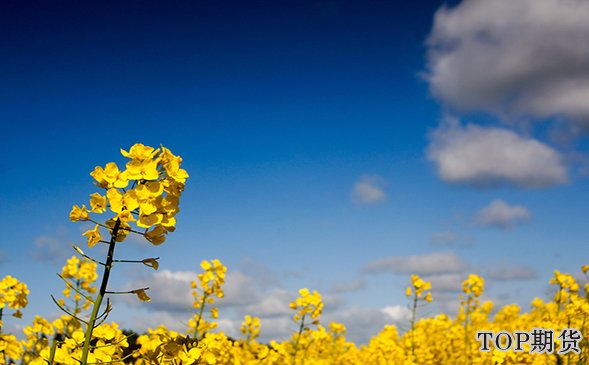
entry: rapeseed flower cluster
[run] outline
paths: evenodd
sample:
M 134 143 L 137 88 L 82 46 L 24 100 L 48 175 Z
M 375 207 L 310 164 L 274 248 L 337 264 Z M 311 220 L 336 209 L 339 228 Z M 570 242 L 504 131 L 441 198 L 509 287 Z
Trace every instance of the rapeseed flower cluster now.
M 7 274 L 0 282 L 0 330 L 2 327 L 2 317 L 4 313 L 4 309 L 14 309 L 13 316 L 19 318 L 22 316 L 21 309 L 27 306 L 28 302 L 27 297 L 29 293 L 29 290 L 26 284 Z
M 75 315 L 79 314 L 82 310 L 88 310 L 93 302 L 90 296 L 96 293 L 97 287 L 93 285 L 99 277 L 96 271 L 97 267 L 96 263 L 86 258 L 79 259 L 77 256 L 72 256 L 63 268 L 60 277 L 66 282 L 66 286 L 62 293 L 65 298 L 69 298 L 74 302 L 71 310 Z M 66 307 L 67 305 L 64 299 L 59 299 L 59 305 Z
M 411 286 L 408 286 L 406 290 L 406 296 L 410 297 L 413 295 L 415 300 L 419 300 L 421 299 L 427 302 L 431 302 L 432 298 L 430 290 L 431 290 L 431 283 L 427 282 L 422 279 L 417 275 L 411 275 Z
M 245 338 L 248 343 L 255 340 L 259 337 L 261 329 L 260 323 L 260 319 L 257 317 L 253 317 L 249 315 L 246 315 L 240 329 Z
M 224 292 L 222 288 L 225 282 L 225 275 L 227 268 L 218 260 L 216 259 L 211 261 L 203 260 L 200 266 L 205 272 L 198 274 L 198 281 L 191 281 L 193 301 L 193 306 L 197 311 L 191 319 L 188 324 L 189 331 L 194 334 L 194 338 L 199 339 L 203 337 L 208 331 L 217 327 L 217 323 L 215 321 L 218 317 L 218 308 L 214 307 L 210 308 L 209 312 L 211 320 L 207 320 L 205 316 L 205 308 L 207 304 L 213 305 L 215 302 L 215 298 L 224 298 Z
M 25 308 L 28 304 L 28 298 L 29 290 L 26 284 L 7 274 L 0 282 L 0 365 L 6 364 L 6 358 L 18 359 L 24 356 L 24 349 L 22 345 L 14 334 L 2 333 L 4 317 L 7 310 L 12 310 L 12 316 L 18 318 L 22 318 L 22 313 L 20 309 Z
M 420 301 L 431 302 L 432 300 L 431 291 L 431 283 L 423 280 L 417 275 L 411 275 L 411 285 L 407 287 L 405 294 L 412 299 L 411 311 L 412 310 L 410 334 L 411 332 L 410 341 L 407 345 L 410 349 L 410 358 L 405 362 L 409 363 L 413 363 L 416 357 L 415 326 L 418 305 Z
M 321 314 L 323 309 L 323 304 L 321 296 L 317 291 L 310 292 L 308 288 L 304 288 L 299 290 L 299 296 L 297 299 L 290 303 L 290 308 L 296 311 L 295 315 L 293 317 L 294 321 L 297 322 L 302 321 L 308 314 L 313 320 L 317 320 Z
M 293 317 L 294 321 L 299 324 L 299 329 L 294 338 L 294 343 L 289 352 L 292 353 L 292 358 L 291 362 L 293 365 L 297 364 L 297 357 L 300 348 L 307 349 L 312 341 L 312 333 L 308 324 L 304 323 L 308 316 L 311 318 L 311 325 L 319 325 L 319 316 L 321 315 L 323 308 L 323 304 L 321 296 L 317 291 L 310 292 L 306 287 L 299 290 L 299 297 L 290 303 L 290 308 L 296 311 Z M 319 333 L 324 333 L 324 328 L 319 326 L 318 329 Z M 280 346 L 284 349 L 289 347 L 290 346 Z
M 105 167 L 97 166 L 90 174 L 94 179 L 96 185 L 105 191 L 104 195 L 97 192 L 90 195 L 89 209 L 85 206 L 74 205 L 70 213 L 70 221 L 91 221 L 95 223 L 94 228 L 84 232 L 89 248 L 103 240 L 102 227 L 113 234 L 115 225 L 119 222 L 116 241 L 121 243 L 132 230 L 131 223 L 144 232 L 135 232 L 141 234 L 150 242 L 155 245 L 163 244 L 168 233 L 174 231 L 176 222 L 175 217 L 179 210 L 179 201 L 188 173 L 180 167 L 182 158 L 173 154 L 169 149 L 162 147 L 157 149 L 139 144 L 135 144 L 127 151 L 121 149 L 121 154 L 131 160 L 126 163 L 126 170 L 120 170 L 116 163 L 112 162 L 107 163 Z M 106 213 L 110 210 L 115 215 L 102 224 L 91 219 L 89 213 L 100 214 Z

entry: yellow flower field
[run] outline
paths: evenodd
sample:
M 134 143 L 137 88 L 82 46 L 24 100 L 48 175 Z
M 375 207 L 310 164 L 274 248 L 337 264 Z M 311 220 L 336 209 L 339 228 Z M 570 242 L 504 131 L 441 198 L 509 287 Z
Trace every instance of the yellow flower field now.
M 115 248 L 131 234 L 142 236 L 154 245 L 161 245 L 174 230 L 181 196 L 188 173 L 180 167 L 182 160 L 165 147 L 157 148 L 136 144 L 127 151 L 121 150 L 122 155 L 129 159 L 123 171 L 113 162 L 95 168 L 91 174 L 101 192 L 92 194 L 88 205 L 74 205 L 70 213 L 70 220 L 94 223 L 94 227 L 84 233 L 90 252 L 99 243 L 108 246 L 107 258 L 99 259 L 79 247 L 74 247 L 78 254 L 68 259 L 59 275 L 64 283 L 63 291 L 52 299 L 65 314 L 52 321 L 38 316 L 18 334 L 1 331 L 3 322 L 14 320 L 8 316 L 20 317 L 27 306 L 29 291 L 26 284 L 11 275 L 5 276 L 0 282 L 0 364 L 146 364 L 404 364 L 450 365 L 471 364 L 589 364 L 589 284 L 580 284 L 572 275 L 555 271 L 550 283 L 555 289 L 553 298 L 533 300 L 528 311 L 516 305 L 495 308 L 494 303 L 480 301 L 485 289 L 484 278 L 472 274 L 463 281 L 460 312 L 425 318 L 418 317 L 417 308 L 436 300 L 431 284 L 416 275 L 411 276 L 405 294 L 409 298 L 412 315 L 407 331 L 402 333 L 393 325 L 386 326 L 363 346 L 346 341 L 346 328 L 342 323 L 322 323 L 323 300 L 320 293 L 304 288 L 290 305 L 297 329 L 289 339 L 279 342 L 262 343 L 257 340 L 263 328 L 258 318 L 247 315 L 244 319 L 240 338 L 230 338 L 216 329 L 219 313 L 216 304 L 223 299 L 227 267 L 217 259 L 210 260 L 194 257 L 195 265 L 200 262 L 197 279 L 186 290 L 192 292 L 194 312 L 186 318 L 189 326 L 181 333 L 161 326 L 139 335 L 123 330 L 118 324 L 108 320 L 109 313 L 114 310 L 108 295 L 133 295 L 142 301 L 150 301 L 148 288 L 138 288 L 125 292 L 108 291 L 108 282 L 113 262 L 144 265 L 149 269 L 158 270 L 158 258 L 134 260 L 117 260 Z M 489 337 L 487 352 L 480 349 L 486 344 L 479 331 L 503 333 L 498 342 Z M 523 339 L 521 349 L 509 341 Z M 580 268 L 586 276 L 589 271 L 589 264 Z M 552 335 L 540 338 L 539 333 Z

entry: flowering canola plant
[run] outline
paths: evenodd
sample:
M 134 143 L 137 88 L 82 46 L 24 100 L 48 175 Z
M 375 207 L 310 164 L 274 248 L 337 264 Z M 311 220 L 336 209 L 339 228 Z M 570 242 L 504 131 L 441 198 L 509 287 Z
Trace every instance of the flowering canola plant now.
M 85 332 L 76 327 L 67 339 L 61 344 L 53 346 L 46 361 L 50 363 L 57 361 L 62 351 L 72 352 L 71 357 L 83 365 L 106 360 L 112 362 L 117 360 L 116 346 L 109 342 L 114 338 L 119 343 L 126 343 L 116 337 L 116 324 L 112 324 L 109 331 L 105 332 L 106 324 L 102 324 L 112 309 L 107 298 L 106 309 L 100 314 L 103 299 L 109 294 L 135 294 L 141 302 L 151 300 L 145 291 L 149 288 L 140 288 L 125 292 L 108 291 L 108 282 L 114 263 L 141 263 L 157 270 L 159 265 L 156 258 L 149 258 L 141 260 L 125 260 L 115 259 L 114 255 L 116 244 L 124 241 L 130 233 L 141 235 L 154 245 L 160 245 L 165 241 L 168 233 L 175 231 L 176 215 L 179 210 L 179 200 L 189 173 L 180 167 L 182 159 L 163 146 L 158 149 L 140 144 L 135 144 L 128 151 L 121 149 L 121 154 L 129 160 L 122 171 L 115 162 L 109 162 L 104 167 L 98 166 L 90 173 L 95 185 L 103 191 L 90 194 L 89 210 L 85 204 L 73 206 L 70 212 L 70 220 L 74 222 L 92 222 L 94 227 L 84 232 L 89 249 L 100 243 L 108 245 L 107 259 L 102 262 L 87 256 L 81 248 L 74 246 L 75 250 L 88 261 L 81 262 L 75 257 L 69 260 L 60 277 L 69 285 L 62 294 L 70 298 L 71 290 L 75 291 L 73 309 L 66 306 L 64 300 L 54 300 L 59 308 L 76 320 L 85 324 Z M 96 296 L 91 296 L 97 290 L 89 285 L 96 280 L 95 267 L 92 263 L 102 265 L 104 269 L 100 286 Z M 79 318 L 80 311 L 91 306 L 92 310 L 87 320 Z M 95 332 L 108 334 L 105 343 Z M 108 215 L 104 220 L 98 221 L 93 215 Z

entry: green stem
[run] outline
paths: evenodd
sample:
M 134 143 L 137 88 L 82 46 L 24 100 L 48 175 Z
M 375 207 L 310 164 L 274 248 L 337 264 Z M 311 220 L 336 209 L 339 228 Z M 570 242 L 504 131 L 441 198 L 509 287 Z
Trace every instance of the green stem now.
M 100 290 L 94 303 L 93 309 L 86 329 L 85 340 L 83 348 L 82 357 L 80 361 L 81 365 L 87 365 L 87 360 L 89 352 L 92 335 L 94 327 L 103 298 L 105 294 L 112 266 L 117 235 L 120 227 L 121 221 L 117 219 L 113 228 L 106 261 Z
M 0 335 L 2 332 L 2 324 L 3 312 L 3 308 L 0 308 Z M 1 358 L 4 363 L 6 363 L 6 359 L 5 352 L 3 349 L 0 353 L 1 354 Z
M 304 329 L 304 324 L 306 315 L 303 315 L 297 336 L 297 338 L 294 347 L 293 355 L 293 359 L 292 364 L 295 365 L 296 361 L 297 351 L 298 353 L 298 348 L 302 334 L 302 333 Z
M 76 314 L 76 315 L 80 312 L 79 305 L 79 299 L 75 299 L 74 308 L 74 314 Z M 80 280 L 77 280 L 76 283 L 76 288 L 79 290 L 77 291 L 81 290 L 80 284 Z M 76 298 L 76 296 L 74 293 L 74 298 Z M 80 268 L 79 266 L 78 271 Z
M 414 362 L 415 360 L 415 345 L 414 334 L 414 330 L 416 315 L 417 302 L 418 300 L 417 293 L 415 293 L 414 298 L 412 311 L 411 330 L 411 346 L 413 358 Z
M 145 234 L 141 232 L 131 229 L 132 228 L 119 227 L 120 229 L 125 231 L 135 233 L 144 236 Z M 111 228 L 106 225 L 90 219 L 87 220 L 98 225 L 101 227 L 108 229 L 110 229 Z
M 203 296 L 201 304 L 199 311 L 198 318 L 195 325 L 194 336 L 195 339 L 198 339 L 199 332 L 198 331 L 199 326 L 203 315 L 206 302 L 208 296 L 207 294 L 203 292 Z M 204 332 L 202 335 L 204 336 Z
M 47 361 L 48 363 L 48 365 L 53 365 L 56 349 L 58 342 L 56 339 L 54 339 L 51 348 L 49 358 Z
M 563 288 L 561 284 L 559 284 L 558 294 L 557 305 L 557 316 L 560 312 L 561 308 L 562 292 Z
M 464 335 L 465 357 L 465 364 L 469 364 L 470 362 L 470 356 L 469 341 L 468 332 L 469 318 L 471 311 L 471 303 L 472 299 L 470 295 L 470 293 L 467 298 L 466 307 L 465 317 L 464 328 L 465 328 Z

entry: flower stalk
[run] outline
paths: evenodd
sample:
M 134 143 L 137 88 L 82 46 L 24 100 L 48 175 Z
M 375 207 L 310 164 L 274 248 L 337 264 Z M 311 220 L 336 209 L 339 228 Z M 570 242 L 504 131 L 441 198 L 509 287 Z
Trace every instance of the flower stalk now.
M 92 335 L 103 298 L 106 293 L 109 278 L 114 258 L 114 253 L 118 231 L 121 223 L 120 219 L 117 219 L 113 228 L 105 265 L 101 284 L 99 292 L 95 300 L 90 318 L 87 327 L 85 335 L 85 339 L 82 352 L 81 363 L 82 365 L 86 365 L 88 357 Z

